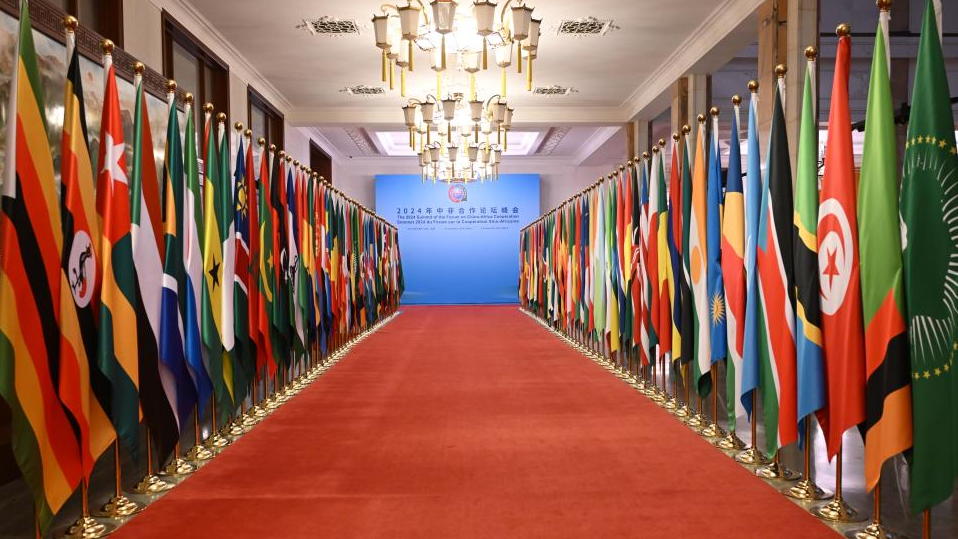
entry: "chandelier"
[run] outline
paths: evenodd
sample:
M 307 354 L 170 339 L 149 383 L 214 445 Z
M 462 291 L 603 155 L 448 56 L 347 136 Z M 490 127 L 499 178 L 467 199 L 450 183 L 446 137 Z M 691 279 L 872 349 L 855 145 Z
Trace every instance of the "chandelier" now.
M 496 180 L 502 153 L 507 147 L 508 132 L 511 128 L 514 111 L 500 94 L 494 95 L 485 100 L 465 99 L 463 93 L 456 92 L 441 100 L 430 94 L 422 99 L 411 98 L 402 108 L 404 119 L 409 135 L 409 146 L 417 153 L 423 183 L 428 179 L 434 181 L 473 181 Z
M 532 18 L 533 7 L 526 6 L 524 0 L 506 0 L 502 5 L 488 0 L 474 1 L 470 9 L 457 9 L 459 4 L 453 0 L 433 0 L 428 11 L 422 0 L 407 0 L 407 5 L 400 7 L 390 4 L 381 5 L 381 14 L 372 17 L 377 48 L 381 49 L 382 63 L 382 80 L 394 88 L 394 69 L 400 66 L 401 92 L 405 98 L 405 83 L 406 71 L 413 71 L 416 48 L 429 55 L 431 67 L 437 74 L 437 95 L 442 95 L 442 75 L 452 63 L 451 54 L 460 68 L 471 75 L 471 87 L 475 87 L 475 73 L 489 68 L 490 60 L 501 69 L 501 96 L 506 94 L 507 68 L 515 62 L 517 73 L 522 74 L 525 65 L 527 92 L 532 90 L 532 64 L 537 55 L 541 19 Z

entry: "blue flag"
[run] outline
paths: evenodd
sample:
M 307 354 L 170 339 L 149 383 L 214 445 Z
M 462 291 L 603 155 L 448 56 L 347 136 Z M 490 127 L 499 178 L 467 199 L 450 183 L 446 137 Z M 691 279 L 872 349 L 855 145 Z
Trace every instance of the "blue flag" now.
M 713 121 L 708 165 L 706 225 L 707 249 L 708 256 L 707 267 L 708 310 L 710 326 L 711 358 L 712 363 L 726 358 L 727 348 L 727 337 L 724 286 L 721 262 L 722 230 L 721 225 L 723 204 L 724 200 L 722 187 L 721 166 L 718 139 L 718 117 L 713 115 Z
M 757 124 L 758 99 L 757 92 L 752 92 L 750 101 L 747 140 L 747 163 L 746 182 L 744 187 L 745 201 L 745 245 L 744 258 L 746 282 L 746 300 L 740 400 L 747 413 L 751 417 L 753 391 L 759 387 L 759 319 L 758 304 L 759 290 L 756 266 L 756 249 L 759 231 L 761 201 L 762 196 L 760 153 Z

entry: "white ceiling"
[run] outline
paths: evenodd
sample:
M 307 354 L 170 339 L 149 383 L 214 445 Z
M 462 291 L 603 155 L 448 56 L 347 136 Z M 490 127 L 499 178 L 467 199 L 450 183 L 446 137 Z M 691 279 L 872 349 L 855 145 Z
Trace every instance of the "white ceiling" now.
M 527 150 L 530 154 L 578 157 L 581 163 L 607 145 L 619 160 L 618 144 L 624 148 L 624 132 L 602 128 L 611 125 L 619 126 L 637 116 L 654 117 L 667 106 L 669 84 L 684 73 L 719 67 L 755 38 L 754 8 L 761 0 L 685 0 L 667 3 L 660 0 L 531 0 L 535 16 L 544 20 L 534 72 L 534 86 L 559 85 L 577 90 L 569 95 L 552 97 L 537 96 L 525 91 L 524 76 L 509 68 L 507 98 L 515 109 L 515 130 L 535 133 L 535 146 Z M 380 133 L 398 132 L 403 129 L 397 69 L 396 89 L 379 96 L 353 96 L 341 90 L 350 85 L 382 86 L 379 49 L 375 48 L 371 17 L 379 9 L 380 1 L 287 0 L 267 2 L 261 0 L 188 0 L 217 29 L 291 105 L 286 119 L 295 126 L 316 128 L 344 154 L 388 155 L 398 150 L 385 151 Z M 579 37 L 559 36 L 556 31 L 559 21 L 589 17 L 612 21 L 617 28 L 602 36 Z M 362 34 L 337 37 L 311 34 L 295 26 L 325 16 L 358 22 Z M 435 74 L 429 67 L 428 54 L 417 50 L 415 71 L 406 78 L 410 97 L 435 90 Z M 499 92 L 500 72 L 495 68 L 478 74 L 480 96 Z M 443 85 L 448 88 L 451 80 L 464 87 L 468 80 L 465 73 L 447 70 Z M 460 0 L 460 9 L 471 9 L 471 0 Z M 590 145 L 594 146 L 588 155 L 582 154 Z

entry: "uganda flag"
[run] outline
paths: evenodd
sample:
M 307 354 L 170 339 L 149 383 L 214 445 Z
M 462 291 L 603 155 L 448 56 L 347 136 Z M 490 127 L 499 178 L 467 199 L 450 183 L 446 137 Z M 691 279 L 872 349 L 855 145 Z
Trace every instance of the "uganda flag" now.
M 61 343 L 59 363 L 59 397 L 72 415 L 80 434 L 80 447 L 84 477 L 88 479 L 97 458 L 110 446 L 116 435 L 104 406 L 109 403 L 109 382 L 98 369 L 89 367 L 96 357 L 97 334 L 96 311 L 98 307 L 99 262 L 98 249 L 92 238 L 98 237 L 98 225 L 95 213 L 92 165 L 90 159 L 78 52 L 74 45 L 74 32 L 67 33 L 69 62 L 64 99 L 64 115 L 61 151 L 61 214 L 63 235 L 62 264 L 66 287 L 61 284 L 60 307 L 60 321 Z
M 119 438 L 134 455 L 138 454 L 140 409 L 139 402 L 139 363 L 137 329 L 136 300 L 137 288 L 133 265 L 133 252 L 131 234 L 130 192 L 120 109 L 112 57 L 108 52 L 104 58 L 106 81 L 98 161 L 97 208 L 102 225 L 100 251 L 103 263 L 98 351 L 98 366 L 111 383 L 111 418 Z
M 32 496 L 40 532 L 45 532 L 52 518 L 69 497 L 81 478 L 80 448 L 66 413 L 57 397 L 56 385 L 50 368 L 58 358 L 61 338 L 58 317 L 62 281 L 61 258 L 62 233 L 57 205 L 54 171 L 46 129 L 43 101 L 31 30 L 28 2 L 22 1 L 20 9 L 21 17 L 7 112 L 7 141 L 0 223 L 0 390 L 11 411 L 13 453 Z
M 958 468 L 958 389 L 955 372 L 956 329 L 958 325 L 958 170 L 958 160 L 949 90 L 939 34 L 939 22 L 930 0 L 926 4 L 920 41 L 903 167 L 901 202 L 904 282 L 911 357 L 914 433 L 911 475 L 910 506 L 915 513 L 928 509 L 952 495 Z
M 859 189 L 858 216 L 860 271 L 865 342 L 866 382 L 865 459 L 866 488 L 871 491 L 878 483 L 884 461 L 912 447 L 912 410 L 908 347 L 903 306 L 901 232 L 899 227 L 898 182 L 896 167 L 895 135 L 885 35 L 880 24 L 875 41 L 869 85 L 864 142 Z

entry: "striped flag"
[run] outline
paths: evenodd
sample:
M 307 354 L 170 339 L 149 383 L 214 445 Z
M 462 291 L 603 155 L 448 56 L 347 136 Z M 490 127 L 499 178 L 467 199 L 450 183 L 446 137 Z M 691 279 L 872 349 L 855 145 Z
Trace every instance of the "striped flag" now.
M 726 313 L 728 353 L 726 372 L 726 399 L 728 418 L 730 429 L 734 430 L 736 419 L 745 416 L 745 410 L 739 397 L 742 386 L 742 361 L 744 346 L 744 330 L 746 299 L 746 281 L 744 257 L 745 247 L 745 205 L 741 170 L 740 129 L 740 112 L 738 100 L 736 95 L 732 117 L 724 211 L 722 226 L 721 263 L 726 305 Z
M 270 205 L 271 193 L 270 161 L 274 158 L 274 151 L 261 144 L 258 201 L 258 231 L 260 248 L 258 261 L 259 271 L 258 332 L 265 354 L 257 357 L 257 369 L 262 370 L 264 366 L 268 377 L 274 377 L 279 359 L 274 346 L 272 321 L 275 283 L 275 274 L 273 213 Z
M 650 188 L 648 159 L 644 158 L 642 163 L 641 176 L 639 181 L 640 191 L 640 216 L 639 239 L 640 245 L 639 254 L 640 306 L 640 360 L 643 365 L 647 365 L 652 361 L 653 337 L 651 301 L 650 262 L 649 242 L 650 238 Z
M 679 171 L 680 158 L 679 153 L 679 140 L 676 134 L 673 138 L 670 166 L 670 172 L 668 194 L 668 207 L 669 217 L 667 221 L 667 237 L 670 266 L 670 279 L 671 341 L 672 361 L 682 361 L 683 337 L 681 329 L 682 313 L 682 295 L 688 287 L 685 277 L 682 264 L 681 242 L 682 226 L 682 194 L 681 177 Z
M 183 323 L 183 336 L 184 354 L 191 379 L 196 390 L 197 414 L 202 416 L 212 393 L 212 382 L 203 357 L 203 344 L 201 322 L 203 288 L 205 287 L 201 234 L 204 224 L 200 181 L 199 176 L 195 126 L 191 95 L 188 95 L 185 111 L 186 122 L 184 134 L 184 145 L 185 187 L 183 196 L 182 229 L 182 257 L 184 265 L 184 287 L 180 298 Z
M 914 421 L 914 447 L 911 471 L 910 506 L 915 513 L 931 508 L 953 495 L 958 468 L 958 379 L 955 374 L 956 324 L 958 320 L 958 270 L 955 259 L 958 254 L 958 235 L 956 231 L 956 188 L 958 184 L 958 161 L 949 88 L 941 44 L 940 25 L 933 2 L 929 0 L 926 5 L 920 41 L 904 161 L 901 200 L 904 282 L 912 361 Z
M 605 274 L 606 272 L 604 251 L 605 241 L 605 201 L 606 197 L 604 183 L 600 183 L 596 190 L 596 202 L 595 211 L 596 215 L 593 248 L 593 298 L 594 326 L 598 338 L 602 338 L 605 330 L 606 310 Z
M 756 264 L 759 276 L 761 320 L 759 324 L 764 333 L 760 337 L 760 386 L 763 391 L 763 404 L 766 447 L 769 454 L 773 454 L 780 448 L 797 440 L 797 409 L 794 329 L 795 325 L 794 288 L 792 241 L 792 221 L 794 217 L 791 174 L 782 97 L 783 78 L 779 78 L 774 92 L 773 113 L 768 154 L 767 179 L 764 185 L 757 249 Z
M 138 359 L 140 386 L 140 403 L 160 463 L 171 454 L 178 439 L 179 423 L 177 416 L 177 381 L 171 372 L 159 362 L 160 323 L 163 289 L 163 263 L 159 183 L 157 178 L 149 120 L 143 95 L 142 77 L 137 73 L 134 84 L 136 94 L 133 131 L 133 165 L 130 179 L 131 231 L 133 258 L 133 271 L 137 294 L 135 303 Z
M 133 265 L 133 253 L 131 235 L 130 193 L 121 116 L 112 55 L 106 54 L 105 60 L 106 84 L 101 129 L 98 164 L 97 197 L 97 208 L 101 224 L 101 240 L 100 251 L 103 262 L 103 270 L 98 347 L 98 366 L 111 383 L 111 418 L 119 439 L 134 455 L 138 454 L 140 409 L 139 402 L 139 367 L 136 304 L 136 283 Z
M 691 240 L 692 186 L 691 169 L 689 151 L 690 141 L 684 125 L 683 130 L 684 135 L 681 172 L 682 176 L 681 183 L 682 192 L 681 199 L 681 238 L 679 242 L 682 258 L 682 268 L 681 319 L 680 330 L 682 336 L 680 354 L 682 366 L 695 361 L 695 308 L 692 290 L 690 241 Z
M 883 462 L 912 446 L 912 395 L 908 340 L 905 323 L 902 272 L 901 237 L 899 222 L 898 187 L 895 133 L 889 76 L 889 58 L 886 51 L 888 12 L 882 12 L 883 24 L 879 25 L 876 35 L 869 83 L 864 144 L 859 187 L 858 212 L 859 248 L 866 368 L 865 477 L 867 490 L 872 490 L 879 482 Z
M 217 218 L 221 242 L 222 262 L 222 293 L 220 307 L 220 334 L 223 347 L 223 381 L 230 398 L 230 409 L 243 398 L 243 388 L 241 382 L 237 388 L 234 383 L 240 374 L 236 359 L 234 286 L 236 271 L 235 211 L 234 188 L 230 171 L 230 151 L 229 136 L 226 130 L 225 115 L 217 115 L 217 173 L 216 180 L 218 184 L 218 211 Z
M 88 479 L 98 457 L 110 446 L 116 435 L 103 404 L 109 402 L 109 383 L 92 363 L 96 357 L 97 327 L 95 310 L 100 308 L 98 293 L 100 259 L 95 241 L 99 232 L 94 206 L 93 174 L 88 145 L 88 138 L 78 51 L 75 47 L 75 34 L 67 31 L 69 64 L 64 101 L 64 115 L 61 151 L 61 212 L 63 239 L 61 262 L 66 283 L 61 283 L 60 318 L 59 396 L 65 407 L 70 411 L 79 430 L 83 475 Z
M 658 347 L 658 357 L 661 358 L 671 352 L 671 315 L 669 307 L 669 298 L 670 262 L 667 237 L 668 219 L 667 193 L 664 169 L 664 146 L 655 154 L 653 165 L 656 169 L 654 173 L 656 195 L 655 200 L 656 209 L 653 215 L 656 222 L 652 225 L 656 236 L 654 248 L 656 252 L 654 256 L 657 267 L 651 269 L 655 272 L 657 283 L 653 291 L 657 296 L 653 301 L 653 305 L 657 305 L 657 311 L 655 315 L 655 334 Z
M 707 244 L 707 179 L 708 173 L 704 159 L 705 120 L 700 122 L 696 141 L 695 160 L 692 183 L 691 208 L 689 223 L 689 268 L 694 308 L 694 375 L 692 379 L 695 383 L 700 397 L 706 397 L 711 390 L 711 381 L 709 376 L 711 365 L 709 295 L 707 276 L 708 251 Z
M 823 430 L 827 431 L 827 421 L 825 375 L 823 361 L 818 264 L 819 257 L 817 235 L 819 206 L 818 179 L 818 122 L 815 74 L 815 60 L 809 59 L 806 66 L 794 197 L 793 239 L 796 310 L 795 324 L 797 413 L 800 442 L 804 443 L 805 436 L 803 419 L 810 414 L 816 413 Z
M 184 327 L 183 314 L 187 284 L 183 255 L 184 221 L 189 217 L 184 212 L 184 179 L 182 146 L 180 138 L 179 120 L 174 93 L 168 93 L 169 108 L 167 136 L 164 166 L 164 195 L 165 199 L 163 285 L 161 301 L 159 357 L 161 364 L 161 375 L 165 387 L 174 390 L 168 395 L 176 413 L 180 432 L 184 432 L 190 414 L 197 403 L 197 392 L 187 365 L 182 331 Z
M 232 243 L 235 261 L 234 266 L 233 297 L 234 357 L 235 361 L 233 375 L 234 403 L 245 399 L 255 374 L 255 344 L 250 339 L 250 231 L 252 199 L 250 193 L 251 184 L 247 167 L 247 154 L 242 131 L 237 131 L 237 140 L 233 180 L 234 238 Z
M 744 187 L 745 238 L 744 247 L 745 305 L 743 336 L 741 377 L 741 387 L 739 391 L 739 399 L 747 415 L 751 418 L 754 391 L 760 387 L 760 352 L 763 341 L 762 314 L 759 307 L 761 299 L 757 267 L 757 248 L 761 219 L 761 209 L 763 198 L 758 131 L 758 85 L 750 85 L 749 118 L 747 132 L 747 157 L 746 180 Z
M 68 417 L 58 398 L 49 367 L 58 359 L 61 336 L 58 328 L 59 296 L 64 280 L 61 264 L 62 233 L 57 205 L 53 164 L 46 129 L 43 98 L 31 29 L 28 3 L 24 0 L 20 7 L 21 16 L 7 111 L 6 153 L 0 222 L 0 391 L 10 408 L 12 423 L 11 441 L 14 456 L 31 493 L 41 534 L 46 531 L 53 517 L 71 495 L 82 476 L 80 449 Z
M 828 423 L 823 428 L 829 460 L 838 453 L 844 431 L 865 421 L 865 360 L 858 248 L 858 232 L 856 202 L 856 185 L 848 92 L 851 44 L 849 35 L 839 36 L 832 89 L 824 170 L 819 198 L 817 239 L 823 347 L 827 383 Z

